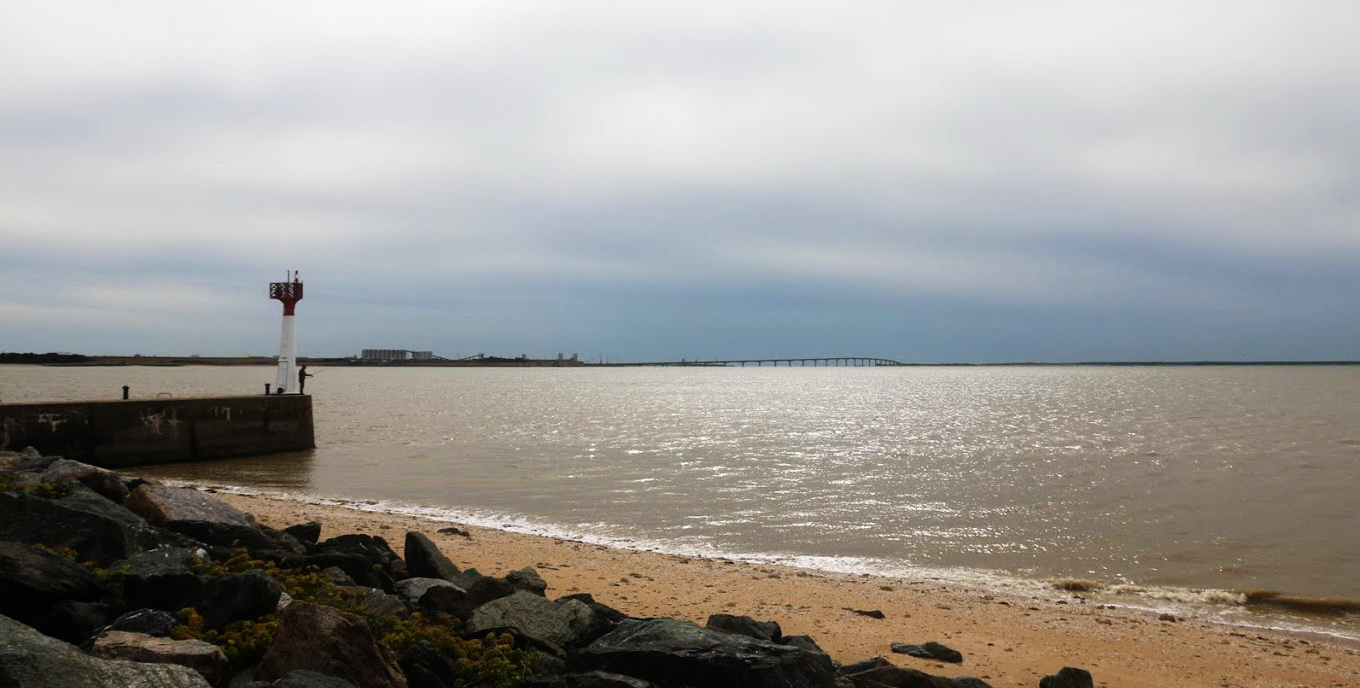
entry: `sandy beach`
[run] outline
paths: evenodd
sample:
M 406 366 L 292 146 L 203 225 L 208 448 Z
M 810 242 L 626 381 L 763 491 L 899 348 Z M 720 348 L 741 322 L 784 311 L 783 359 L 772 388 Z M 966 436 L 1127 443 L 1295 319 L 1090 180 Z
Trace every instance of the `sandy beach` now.
M 436 533 L 451 524 L 408 516 L 288 500 L 272 496 L 219 493 L 220 497 L 275 529 L 313 520 L 323 523 L 322 539 L 346 533 L 365 533 L 383 537 L 400 553 L 407 530 L 427 533 L 456 565 L 494 575 L 533 565 L 547 582 L 550 597 L 583 591 L 631 616 L 679 618 L 702 624 L 711 613 L 742 614 L 779 623 L 787 635 L 809 634 L 838 662 L 847 663 L 877 656 L 936 675 L 979 677 L 994 686 L 1037 686 L 1040 679 L 1067 665 L 1090 670 L 1097 686 L 1113 688 L 1360 687 L 1360 642 L 1232 626 L 1199 619 L 1160 620 L 1156 614 L 1095 603 L 1057 592 L 1044 597 L 979 590 L 933 581 L 831 574 L 792 568 L 616 549 L 588 543 L 460 525 L 471 537 Z M 935 640 L 963 653 L 965 660 L 956 665 L 893 654 L 888 647 L 895 642 L 916 644 Z M 856 611 L 882 611 L 882 620 Z

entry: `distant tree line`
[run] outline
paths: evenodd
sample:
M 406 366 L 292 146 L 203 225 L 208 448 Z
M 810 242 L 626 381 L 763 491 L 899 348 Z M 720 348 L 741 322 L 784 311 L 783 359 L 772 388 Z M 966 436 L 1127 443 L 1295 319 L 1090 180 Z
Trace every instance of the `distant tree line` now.
M 70 353 L 32 353 L 0 352 L 0 364 L 25 364 L 76 363 L 92 360 L 89 356 Z

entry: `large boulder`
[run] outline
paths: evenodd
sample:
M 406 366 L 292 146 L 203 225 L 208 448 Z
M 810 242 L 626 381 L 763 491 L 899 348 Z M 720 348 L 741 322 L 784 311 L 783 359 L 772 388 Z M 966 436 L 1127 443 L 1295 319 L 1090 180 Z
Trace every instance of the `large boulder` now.
M 338 677 L 365 688 L 408 688 L 407 682 L 391 652 L 377 643 L 367 625 L 361 618 L 330 607 L 295 601 L 286 607 L 275 641 L 255 673 L 257 679 L 269 681 L 278 679 L 295 670 L 307 670 Z
M 1084 669 L 1069 667 L 1064 667 L 1057 674 L 1044 677 L 1040 682 L 1040 688 L 1093 688 L 1093 680 L 1091 674 Z
M 518 630 L 520 635 L 564 647 L 571 645 L 580 639 L 593 625 L 593 613 L 587 605 L 577 600 L 550 601 L 538 595 L 523 591 L 518 591 L 511 595 L 491 601 L 475 609 L 467 623 L 466 633 L 475 634 L 499 629 L 512 628 Z
M 0 607 L 0 613 L 28 623 L 60 600 L 92 602 L 102 597 L 105 591 L 93 574 L 66 556 L 43 550 L 24 543 L 0 541 Z
M 951 663 L 959 663 L 963 662 L 963 656 L 960 652 L 934 641 L 921 644 L 890 643 L 891 652 L 904 654 L 923 659 L 928 659 Z
M 738 635 L 727 634 L 703 628 L 691 623 L 666 619 L 628 620 L 587 647 L 571 651 L 568 657 L 568 667 L 575 671 L 604 671 L 641 678 L 664 688 L 678 688 L 682 686 L 708 686 L 714 688 L 833 688 L 836 682 L 834 666 L 827 655 Z
M 114 609 L 109 604 L 71 600 L 59 600 L 33 619 L 29 625 L 47 635 L 75 644 L 83 643 L 114 618 Z
M 783 636 L 781 626 L 776 622 L 759 622 L 748 616 L 721 613 L 710 615 L 706 623 L 706 628 L 732 634 L 736 634 L 777 643 L 781 641 Z
M 301 555 L 286 555 L 275 560 L 280 567 L 287 569 L 302 568 L 314 566 L 323 571 L 333 567 L 343 572 L 354 584 L 366 587 L 377 588 L 389 593 L 396 590 L 392 576 L 375 566 L 373 562 L 361 554 L 348 552 L 320 552 L 315 554 Z
M 283 591 L 280 585 L 262 570 L 243 573 L 228 573 L 209 580 L 203 587 L 201 604 L 199 608 L 204 621 L 204 628 L 211 630 L 221 629 L 232 622 L 240 620 L 252 620 L 273 612 L 277 607 Z
M 395 582 L 409 577 L 406 564 L 390 547 L 384 538 L 365 534 L 347 534 L 328 539 L 309 548 L 317 557 L 334 556 L 362 560 L 368 570 L 367 574 L 356 571 L 351 565 L 336 563 L 360 584 L 369 587 L 378 587 L 388 592 L 393 592 Z
M 216 645 L 199 640 L 178 640 L 122 631 L 112 631 L 104 634 L 95 639 L 90 648 L 90 655 L 104 659 L 128 660 L 141 663 L 181 665 L 194 670 L 213 685 L 224 685 L 230 677 L 230 669 L 226 657 Z
M 407 617 L 411 611 L 410 606 L 398 595 L 390 594 L 376 588 L 355 587 L 355 591 L 362 595 L 362 597 L 356 597 L 355 601 L 361 608 L 362 613 L 374 616 L 394 616 Z
M 127 557 L 141 550 L 136 538 L 126 522 L 111 516 L 73 507 L 58 500 L 43 498 L 21 493 L 3 492 L 0 496 L 0 539 L 74 550 L 81 561 L 92 561 L 102 566 Z
M 577 672 L 534 677 L 520 684 L 519 688 L 656 688 L 656 684 L 630 676 L 599 671 Z
M 284 528 L 283 532 L 306 544 L 317 544 L 322 530 L 322 523 L 315 521 L 309 521 L 304 523 L 291 526 Z
M 251 550 L 278 549 L 278 543 L 266 536 L 258 527 L 253 517 L 225 503 L 195 489 L 165 486 L 157 483 L 143 483 L 130 493 L 123 505 L 152 524 L 186 535 L 206 544 L 224 547 L 244 547 Z
M 843 675 L 857 688 L 979 688 L 977 679 L 961 679 L 957 680 L 928 674 L 914 669 L 888 665 Z M 977 681 L 977 683 L 960 683 L 962 682 Z
M 352 683 L 340 678 L 305 670 L 296 670 L 272 682 L 254 681 L 243 686 L 243 688 L 359 688 Z
M 72 645 L 44 635 L 5 616 L 0 616 L 0 685 L 30 688 L 213 688 L 201 675 L 187 667 L 169 664 L 146 664 L 124 661 L 111 661 L 88 656 Z
M 145 482 L 132 491 L 125 506 L 154 525 L 168 527 L 181 523 L 212 522 L 253 528 L 256 524 L 253 517 L 223 502 L 193 488 L 164 486 L 158 483 Z
M 202 544 L 190 537 L 164 528 L 152 526 L 139 516 L 81 483 L 73 483 L 65 496 L 55 500 L 60 505 L 112 520 L 122 525 L 129 533 L 135 551 L 146 551 L 168 546 L 197 548 Z
M 513 571 L 505 576 L 505 581 L 513 588 L 541 596 L 546 596 L 547 584 L 533 567 L 525 567 L 525 568 Z
M 440 578 L 416 578 L 412 577 L 396 583 L 396 594 L 411 607 L 438 611 L 465 618 L 472 612 L 474 606 L 467 592 L 457 585 Z
M 516 588 L 504 579 L 483 575 L 473 569 L 464 572 L 455 583 L 460 587 L 467 591 L 470 599 L 470 608 L 476 608 L 493 600 L 509 596 L 516 592 Z
M 572 599 L 577 600 L 587 605 L 593 613 L 592 625 L 577 643 L 580 645 L 588 645 L 600 637 L 612 631 L 621 623 L 630 618 L 622 612 L 596 601 L 590 593 L 577 593 L 557 598 L 561 601 Z
M 116 474 L 106 469 L 63 458 L 54 462 L 40 474 L 43 481 L 65 483 L 78 482 L 115 503 L 122 503 L 130 492 Z
M 169 637 L 179 622 L 178 616 L 171 612 L 146 608 L 142 608 L 126 612 L 112 621 L 109 625 L 97 630 L 94 635 L 115 631 L 125 631 L 160 637 Z
M 202 601 L 203 583 L 195 570 L 195 566 L 206 563 L 206 554 L 201 550 L 173 547 L 169 547 L 138 554 L 129 559 L 124 582 L 124 596 L 130 607 L 159 609 L 174 612 L 186 607 L 199 607 Z
M 414 644 L 401 663 L 401 667 L 411 688 L 454 688 L 459 672 L 456 660 L 448 654 L 439 650 L 427 640 L 421 640 Z
M 413 577 L 437 578 L 452 582 L 458 581 L 462 573 L 438 548 L 425 534 L 412 531 L 405 535 L 405 560 L 409 575 Z
M 322 552 L 340 552 L 358 554 L 372 563 L 387 569 L 397 562 L 402 560 L 382 537 L 364 534 L 345 534 L 322 541 L 315 546 L 316 550 Z

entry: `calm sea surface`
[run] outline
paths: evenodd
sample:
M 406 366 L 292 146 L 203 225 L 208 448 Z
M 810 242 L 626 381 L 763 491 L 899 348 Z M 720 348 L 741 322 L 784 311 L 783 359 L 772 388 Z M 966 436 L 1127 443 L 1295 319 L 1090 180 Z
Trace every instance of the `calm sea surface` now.
M 430 508 L 466 521 L 667 551 L 774 560 L 833 570 L 939 577 L 1019 587 L 1067 577 L 1106 583 L 1105 594 L 1136 604 L 1188 604 L 1236 620 L 1302 624 L 1360 638 L 1358 612 L 1300 617 L 1271 606 L 1245 605 L 1243 591 L 1277 591 L 1291 598 L 1341 600 L 1322 609 L 1335 612 L 1360 594 L 1360 366 L 1175 367 L 420 369 L 321 368 L 307 386 L 314 395 L 318 449 L 294 455 L 136 469 L 141 474 L 326 497 L 380 501 L 383 508 Z M 274 377 L 272 367 L 68 368 L 0 366 L 0 401 L 117 397 L 126 383 L 136 396 L 255 393 Z

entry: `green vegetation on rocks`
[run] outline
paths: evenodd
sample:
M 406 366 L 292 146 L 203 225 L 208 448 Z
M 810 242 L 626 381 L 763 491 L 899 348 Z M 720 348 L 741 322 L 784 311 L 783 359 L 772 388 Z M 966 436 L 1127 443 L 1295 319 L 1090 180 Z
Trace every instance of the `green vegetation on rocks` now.
M 279 584 L 290 598 L 336 608 L 363 618 L 378 642 L 394 652 L 399 660 L 405 661 L 422 641 L 448 657 L 457 671 L 458 685 L 508 688 L 521 682 L 528 674 L 533 653 L 515 648 L 511 636 L 491 634 L 479 638 L 465 639 L 459 636 L 456 619 L 430 619 L 417 612 L 408 617 L 372 613 L 364 603 L 365 593 L 362 589 L 334 584 L 328 576 L 314 566 L 294 569 L 280 568 L 276 563 L 252 559 L 243 548 L 224 561 L 209 563 L 191 562 L 199 575 L 210 578 L 231 573 L 264 572 Z M 202 615 L 193 607 L 180 611 L 181 624 L 171 635 L 176 639 L 199 639 L 219 646 L 235 671 L 258 664 L 270 648 L 279 629 L 281 612 L 276 611 L 257 619 L 232 622 L 220 630 L 205 629 Z

